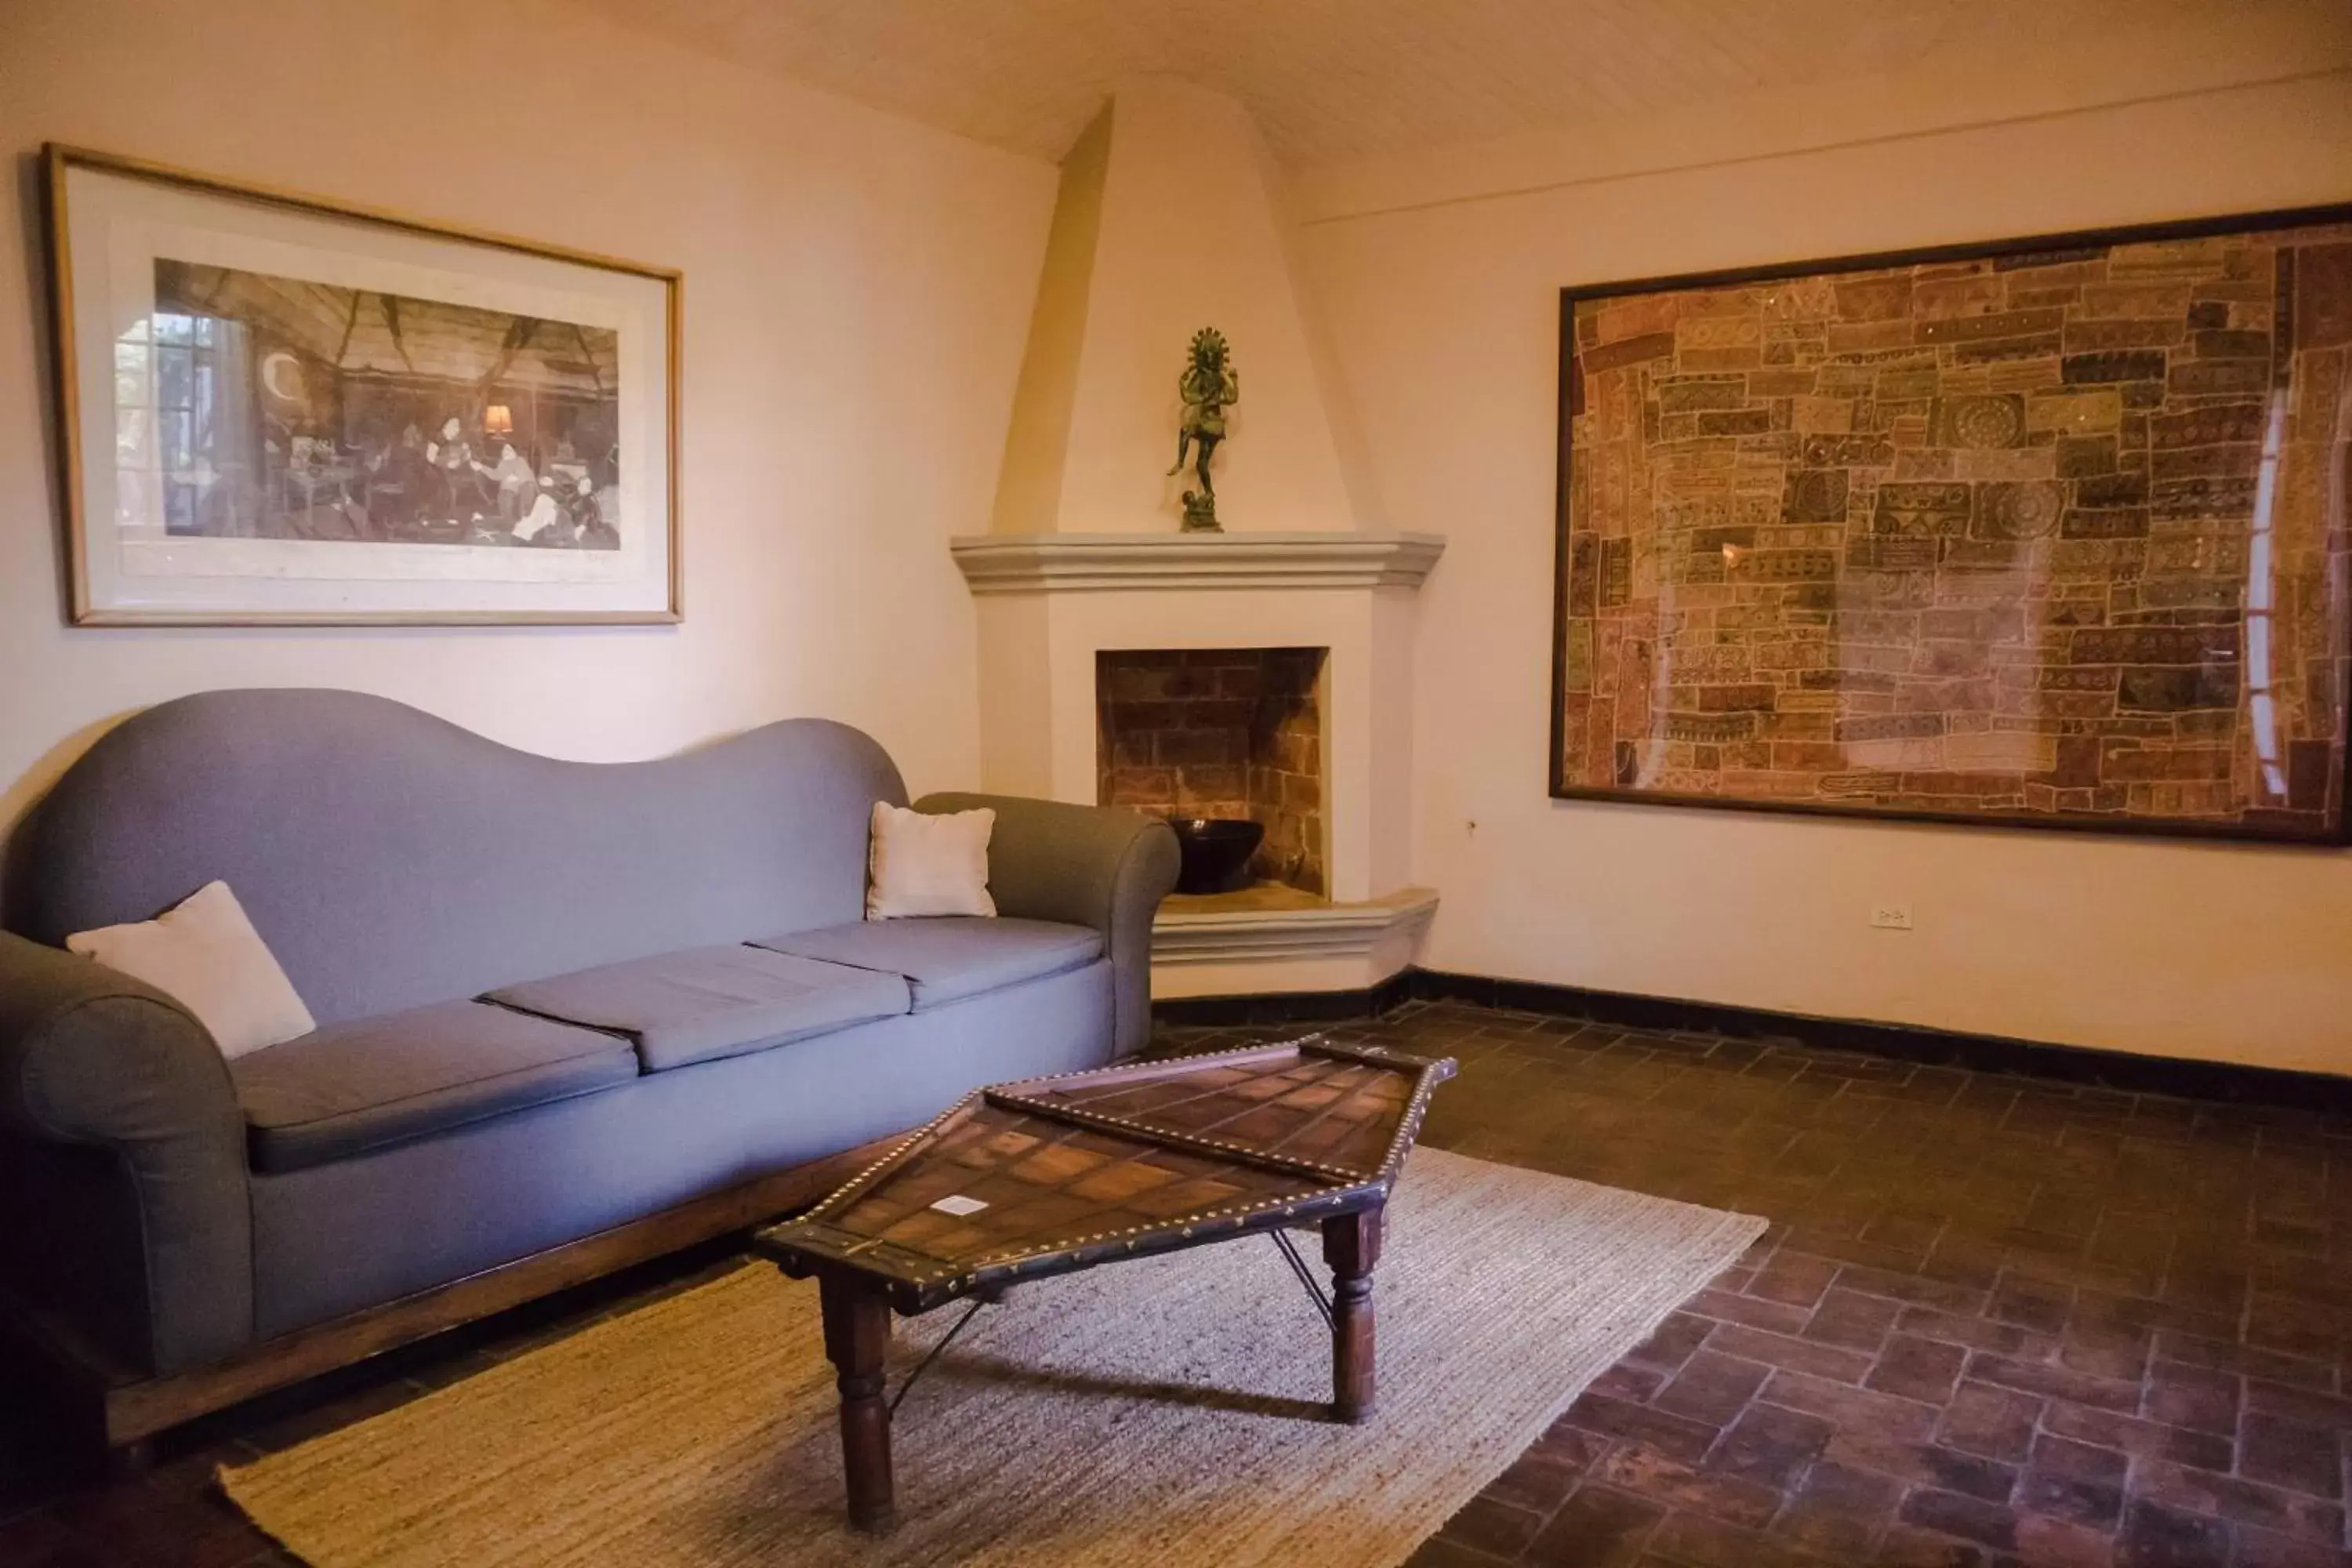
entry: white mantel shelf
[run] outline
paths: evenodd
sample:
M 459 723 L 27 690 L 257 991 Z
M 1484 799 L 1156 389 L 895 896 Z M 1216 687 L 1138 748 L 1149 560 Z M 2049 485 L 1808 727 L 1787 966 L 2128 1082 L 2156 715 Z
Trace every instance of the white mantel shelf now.
M 1207 589 L 1329 589 L 1418 588 L 1445 548 L 1444 536 L 1421 532 L 1247 531 L 1243 532 L 1048 534 L 961 536 L 950 540 L 950 549 L 973 594 Z

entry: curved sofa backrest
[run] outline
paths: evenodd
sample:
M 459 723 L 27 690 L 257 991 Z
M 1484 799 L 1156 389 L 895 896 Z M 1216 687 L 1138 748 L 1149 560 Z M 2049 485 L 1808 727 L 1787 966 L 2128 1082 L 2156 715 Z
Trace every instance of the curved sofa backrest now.
M 781 721 L 686 754 L 637 764 L 572 763 L 515 751 L 395 701 L 337 689 L 216 691 L 164 702 L 111 731 L 68 771 L 23 826 L 8 881 L 8 924 L 20 934 L 56 945 L 72 931 L 153 917 L 214 879 L 228 882 L 321 1025 L 476 994 L 488 988 L 627 958 L 852 921 L 861 917 L 871 804 L 905 804 L 904 784 L 885 752 L 859 731 L 817 719 Z

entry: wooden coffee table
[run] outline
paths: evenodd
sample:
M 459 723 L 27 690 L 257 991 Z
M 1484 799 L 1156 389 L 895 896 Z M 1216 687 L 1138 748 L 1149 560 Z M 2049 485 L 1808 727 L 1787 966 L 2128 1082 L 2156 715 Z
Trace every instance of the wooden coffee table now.
M 1012 1284 L 1263 1232 L 1273 1235 L 1331 1322 L 1335 1415 L 1360 1422 L 1374 1405 L 1373 1269 L 1381 1254 L 1382 1211 L 1435 1086 L 1454 1075 L 1455 1062 L 1311 1038 L 1292 1043 L 1001 1084 L 971 1095 L 803 1216 L 758 1232 L 752 1247 L 794 1277 L 817 1277 L 827 1354 L 836 1368 L 850 1522 L 863 1531 L 887 1530 L 894 1510 L 884 1363 L 892 1311 L 918 1315 L 961 1299 L 990 1300 Z M 1318 1223 L 1334 1288 L 1328 1301 L 1286 1233 Z

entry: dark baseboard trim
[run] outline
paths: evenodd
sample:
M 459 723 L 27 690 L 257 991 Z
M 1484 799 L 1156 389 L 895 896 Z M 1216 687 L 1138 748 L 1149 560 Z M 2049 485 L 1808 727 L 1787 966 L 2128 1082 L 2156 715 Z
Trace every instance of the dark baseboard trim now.
M 2227 1063 L 2168 1058 L 1894 1023 L 1811 1016 L 1775 1010 L 1415 968 L 1370 991 L 1195 999 L 1154 1004 L 1155 1017 L 1168 1024 L 1221 1026 L 1332 1022 L 1379 1016 L 1404 1000 L 1446 1000 L 1643 1028 L 1700 1031 L 1737 1037 L 1784 1036 L 1812 1046 L 1930 1065 L 2025 1076 L 2129 1093 L 2147 1093 L 2228 1103 L 2352 1114 L 2352 1077 Z
M 1154 1022 L 1175 1026 L 1213 1027 L 1340 1022 L 1377 1017 L 1412 998 L 1416 970 L 1406 969 L 1373 988 L 1344 991 L 1160 999 L 1151 1004 Z
M 2148 1056 L 2044 1041 L 1943 1030 L 1921 1026 L 1836 1017 L 1416 969 L 1413 993 L 1416 998 L 1448 999 L 1647 1028 L 1698 1030 L 1741 1037 L 1788 1036 L 1810 1045 L 1932 1065 L 2035 1077 L 2132 1093 L 2150 1093 L 2243 1104 L 2352 1112 L 2352 1078 L 2230 1063 Z

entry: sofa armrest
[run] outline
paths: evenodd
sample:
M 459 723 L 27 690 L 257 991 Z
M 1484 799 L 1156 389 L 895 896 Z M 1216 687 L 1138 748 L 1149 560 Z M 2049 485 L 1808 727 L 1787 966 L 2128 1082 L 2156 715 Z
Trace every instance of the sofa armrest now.
M 251 1225 L 243 1121 L 226 1064 L 205 1028 L 171 997 L 92 961 L 0 931 L 0 1142 L 10 1145 L 0 1166 L 34 1184 L 0 1205 L 14 1235 L 0 1237 L 0 1255 L 29 1300 L 58 1310 L 135 1371 L 161 1374 L 202 1363 L 250 1343 L 253 1334 Z
M 990 807 L 997 813 L 990 845 L 990 889 L 1002 914 L 1089 926 L 1101 931 L 1115 969 L 1115 1049 L 1122 1057 L 1145 1047 L 1151 1034 L 1150 980 L 1152 923 L 1159 906 L 1175 886 L 1181 858 L 1175 835 L 1163 820 L 1127 809 L 1088 806 L 1032 798 L 946 792 L 918 800 L 915 810 L 943 813 Z

